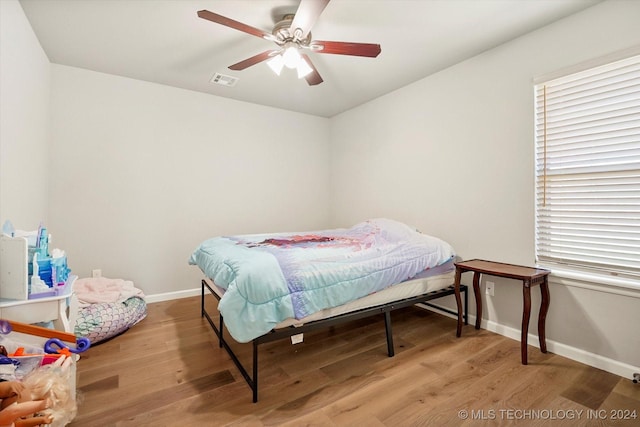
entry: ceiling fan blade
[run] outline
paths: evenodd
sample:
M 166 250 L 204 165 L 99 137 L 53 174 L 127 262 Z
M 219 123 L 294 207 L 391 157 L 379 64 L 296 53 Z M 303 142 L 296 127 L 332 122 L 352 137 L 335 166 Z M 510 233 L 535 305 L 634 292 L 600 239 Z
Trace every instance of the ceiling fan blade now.
M 305 76 L 305 79 L 310 86 L 317 85 L 323 82 L 322 78 L 313 64 L 309 57 L 305 54 L 301 54 L 303 59 L 309 66 L 313 71 Z
M 317 53 L 336 54 L 357 56 L 370 57 L 376 57 L 381 53 L 381 48 L 379 44 L 346 42 L 328 41 L 322 41 L 314 40 L 310 47 L 312 51 Z
M 262 62 L 272 57 L 274 54 L 280 52 L 277 50 L 269 50 L 258 54 L 254 56 L 239 62 L 228 67 L 229 69 L 238 71 L 243 70 L 258 63 Z
M 201 10 L 196 13 L 200 18 L 208 20 L 255 36 L 269 40 L 273 40 L 274 38 L 272 34 L 267 32 L 245 24 L 223 16 L 206 10 Z
M 310 31 L 330 0 L 302 0 L 294 16 L 290 29 L 293 33 L 298 28 L 302 30 L 302 34 L 298 37 L 303 40 Z

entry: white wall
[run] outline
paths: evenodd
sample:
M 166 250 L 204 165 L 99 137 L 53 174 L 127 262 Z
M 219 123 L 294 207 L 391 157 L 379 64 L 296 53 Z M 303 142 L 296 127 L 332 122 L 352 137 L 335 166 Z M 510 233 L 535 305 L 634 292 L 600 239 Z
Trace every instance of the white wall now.
M 101 268 L 103 276 L 130 279 L 148 295 L 198 288 L 201 275 L 197 267 L 187 265 L 188 258 L 197 245 L 206 238 L 222 234 L 317 229 L 328 223 L 329 153 L 327 119 L 234 101 L 200 93 L 60 65 L 52 64 L 52 121 L 50 226 L 57 246 L 67 250 L 71 269 L 81 277 L 88 277 L 93 269 Z
M 48 222 L 48 201 L 49 104 L 49 62 L 17 0 L 1 0 L 0 5 L 0 223 L 10 219 L 16 228 L 31 230 L 36 229 L 41 221 Z
M 337 226 L 367 217 L 388 216 L 413 224 L 425 232 L 439 236 L 452 243 L 462 258 L 481 258 L 528 265 L 534 264 L 534 175 L 533 78 L 640 44 L 640 1 L 608 1 L 522 37 L 336 117 L 331 120 L 332 156 L 332 223 Z M 639 296 L 628 297 L 555 284 L 551 286 L 552 303 L 547 320 L 547 338 L 557 344 L 551 349 L 591 353 L 640 367 L 640 338 L 636 327 L 640 323 Z M 496 279 L 496 296 L 486 303 L 488 325 L 497 330 L 519 331 L 521 322 L 522 290 L 517 282 Z M 530 331 L 536 332 L 537 315 L 532 315 Z M 535 288 L 534 311 L 538 308 L 539 296 Z

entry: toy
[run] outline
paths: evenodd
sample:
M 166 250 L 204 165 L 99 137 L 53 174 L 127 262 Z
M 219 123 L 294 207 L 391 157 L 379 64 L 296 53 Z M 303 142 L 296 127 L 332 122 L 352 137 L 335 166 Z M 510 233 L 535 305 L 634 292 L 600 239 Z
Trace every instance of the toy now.
M 51 354 L 60 353 L 64 354 L 67 353 L 72 353 L 79 354 L 85 351 L 90 347 L 90 340 L 84 337 L 76 338 L 76 349 L 72 348 L 65 344 L 58 338 L 51 338 L 46 341 L 44 346 L 45 352 Z M 58 349 L 54 348 L 55 345 Z M 70 357 L 70 354 L 66 355 Z
M 50 423 L 53 419 L 51 415 L 37 416 L 32 415 L 48 408 L 51 404 L 50 399 L 38 400 L 24 400 L 29 398 L 30 393 L 23 383 L 15 381 L 6 381 L 0 383 L 0 397 L 2 398 L 0 414 L 0 426 L 14 427 L 31 427 Z
M 0 405 L 0 427 L 31 427 L 45 424 L 55 426 L 63 426 L 70 422 L 75 416 L 77 408 L 70 389 L 69 380 L 69 371 L 72 359 L 62 356 L 53 363 L 39 368 L 27 375 L 22 382 L 14 381 L 0 382 L 0 397 L 2 401 Z

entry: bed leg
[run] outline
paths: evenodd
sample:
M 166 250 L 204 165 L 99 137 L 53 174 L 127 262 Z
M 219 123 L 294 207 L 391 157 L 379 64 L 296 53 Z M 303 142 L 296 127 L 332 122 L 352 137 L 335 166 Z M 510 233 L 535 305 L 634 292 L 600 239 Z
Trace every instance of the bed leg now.
M 201 294 L 201 317 L 204 317 L 205 309 L 204 303 L 205 295 L 205 283 L 203 279 L 201 282 L 201 289 L 202 287 Z
M 391 326 L 391 322 L 390 311 L 385 311 L 384 315 L 385 317 L 385 327 L 387 340 L 388 356 L 393 358 L 394 354 L 394 348 L 392 331 Z
M 223 346 L 223 327 L 224 323 L 223 321 L 223 317 L 220 313 L 219 316 L 219 347 L 222 348 Z
M 461 297 L 460 293 L 461 289 L 461 271 L 457 266 L 456 268 L 454 284 L 454 292 L 456 301 L 457 311 L 457 327 L 456 336 L 460 337 L 462 332 L 463 318 Z M 466 299 L 466 292 L 465 297 Z
M 254 339 L 253 342 L 253 382 L 252 386 L 253 396 L 253 403 L 256 403 L 258 399 L 258 345 Z

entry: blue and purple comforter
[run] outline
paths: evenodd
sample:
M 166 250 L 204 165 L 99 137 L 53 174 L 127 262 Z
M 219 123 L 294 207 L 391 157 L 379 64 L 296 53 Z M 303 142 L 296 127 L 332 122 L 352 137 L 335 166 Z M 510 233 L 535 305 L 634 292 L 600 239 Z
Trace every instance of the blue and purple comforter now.
M 238 342 L 247 342 L 270 331 L 275 325 L 288 318 L 300 319 L 325 308 L 335 307 L 412 278 L 423 271 L 449 261 L 454 255 L 453 247 L 438 238 L 422 234 L 402 223 L 386 219 L 377 219 L 360 223 L 348 229 L 339 229 L 300 233 L 283 233 L 217 237 L 204 241 L 191 255 L 189 263 L 197 266 L 225 292 L 218 306 L 230 333 Z

